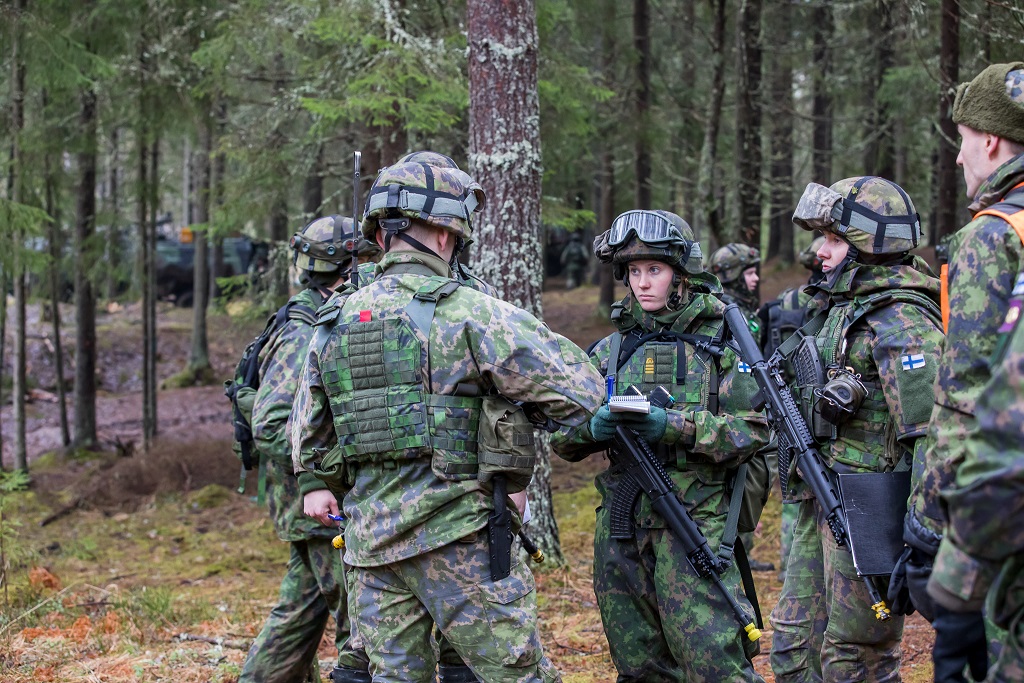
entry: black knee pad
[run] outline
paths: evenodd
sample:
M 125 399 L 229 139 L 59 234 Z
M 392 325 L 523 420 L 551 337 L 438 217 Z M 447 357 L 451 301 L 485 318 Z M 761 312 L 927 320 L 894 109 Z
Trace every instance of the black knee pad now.
M 368 671 L 338 667 L 334 667 L 329 677 L 333 683 L 372 683 L 372 678 Z
M 438 670 L 438 683 L 477 683 L 479 680 L 468 666 L 464 665 L 453 666 L 447 665 L 439 665 Z

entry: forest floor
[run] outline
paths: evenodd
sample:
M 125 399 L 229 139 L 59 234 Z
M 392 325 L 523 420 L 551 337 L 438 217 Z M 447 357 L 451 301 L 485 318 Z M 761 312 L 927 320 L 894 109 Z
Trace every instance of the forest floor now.
M 236 681 L 248 647 L 274 603 L 288 556 L 287 545 L 278 541 L 266 513 L 251 498 L 254 477 L 249 478 L 246 495 L 237 495 L 238 463 L 231 452 L 228 405 L 219 386 L 166 390 L 159 393 L 160 435 L 149 455 L 139 453 L 141 412 L 138 376 L 141 336 L 138 307 L 112 308 L 99 317 L 101 388 L 97 411 L 104 454 L 60 455 L 60 429 L 53 394 L 52 340 L 37 307 L 29 313 L 35 327 L 29 354 L 34 395 L 29 407 L 29 447 L 33 478 L 29 490 L 0 497 L 0 584 L 3 566 L 9 567 L 0 600 L 0 680 L 18 683 L 53 681 L 177 681 Z M 614 681 L 615 677 L 592 588 L 593 528 L 598 497 L 591 480 L 607 463 L 598 455 L 578 464 L 553 459 L 552 488 L 567 567 L 537 567 L 538 601 L 545 649 L 569 683 Z M 587 286 L 567 293 L 554 280 L 544 295 L 545 316 L 553 328 L 584 346 L 611 331 L 607 322 L 596 315 L 597 289 Z M 216 375 L 227 378 L 241 349 L 262 327 L 262 320 L 216 312 L 209 321 L 211 354 Z M 165 379 L 183 367 L 189 350 L 190 311 L 160 306 L 159 375 Z M 905 622 L 903 680 L 931 681 L 932 629 L 916 614 Z M 779 565 L 779 504 L 773 496 L 762 520 L 754 556 Z M 766 621 L 782 586 L 775 571 L 756 573 L 758 595 Z M 776 273 L 767 268 L 761 291 L 766 298 L 803 279 L 804 271 Z M 768 662 L 772 629 L 767 623 L 756 667 L 768 682 L 773 680 Z M 3 408 L 4 464 L 10 468 L 11 413 Z M 327 674 L 332 642 L 325 637 L 318 653 Z M 64 332 L 66 348 L 74 335 Z

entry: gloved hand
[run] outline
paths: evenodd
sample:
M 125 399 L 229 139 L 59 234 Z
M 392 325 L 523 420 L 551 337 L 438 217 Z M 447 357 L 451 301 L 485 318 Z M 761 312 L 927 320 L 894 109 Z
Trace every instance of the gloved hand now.
M 892 613 L 896 615 L 908 615 L 913 614 L 915 608 L 910 596 L 909 588 L 907 584 L 906 563 L 913 550 L 907 545 L 898 559 L 890 577 L 888 591 L 886 597 Z
M 617 414 L 611 412 L 610 408 L 606 405 L 602 405 L 590 420 L 590 430 L 596 441 L 608 441 L 614 439 L 616 426 L 617 422 L 615 418 Z
M 660 441 L 665 433 L 667 425 L 667 412 L 662 408 L 652 405 L 649 413 L 616 413 L 622 416 L 621 423 L 634 431 L 642 438 L 649 443 L 656 443 Z
M 932 624 L 936 632 L 935 644 L 933 649 L 934 679 L 937 683 L 967 683 L 963 673 L 965 666 L 969 666 L 971 675 L 974 681 L 984 681 L 988 668 L 987 642 L 983 618 L 981 612 L 970 612 L 960 613 L 950 611 L 935 603 L 935 618 Z
M 921 550 L 912 548 L 909 556 L 904 564 L 907 590 L 910 601 L 926 620 L 932 622 L 935 618 L 935 612 L 936 606 L 935 602 L 928 593 L 927 587 L 932 571 L 935 557 Z

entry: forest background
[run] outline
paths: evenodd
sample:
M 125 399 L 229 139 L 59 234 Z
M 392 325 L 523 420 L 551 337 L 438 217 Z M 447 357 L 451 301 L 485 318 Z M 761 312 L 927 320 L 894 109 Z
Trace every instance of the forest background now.
M 351 151 L 363 150 L 360 190 L 364 194 L 378 169 L 410 150 L 429 148 L 448 154 L 483 183 L 490 199 L 468 261 L 509 300 L 543 315 L 544 251 L 575 230 L 590 238 L 627 208 L 667 208 L 689 220 L 707 252 L 737 239 L 762 248 L 767 282 L 800 281 L 793 257 L 809 240 L 788 219 L 805 184 L 870 173 L 894 179 L 913 196 L 932 247 L 966 221 L 966 199 L 955 159 L 959 140 L 949 115 L 953 87 L 990 63 L 1022 58 L 1024 6 L 1015 0 L 673 0 L 472 0 L 451 3 L 417 0 L 0 0 L 0 135 L 6 168 L 0 190 L 0 288 L 10 296 L 0 311 L 0 362 L 3 411 L 0 471 L 0 640 L 30 628 L 73 629 L 88 647 L 128 658 L 172 622 L 178 580 L 130 581 L 132 591 L 59 587 L 39 571 L 53 563 L 118 564 L 95 544 L 41 543 L 63 525 L 119 523 L 122 536 L 140 508 L 167 515 L 162 500 L 183 515 L 207 508 L 192 498 L 218 479 L 195 460 L 197 423 L 217 422 L 228 413 L 213 384 L 228 374 L 240 348 L 287 293 L 287 237 L 315 216 L 352 212 Z M 601 636 L 577 591 L 588 590 L 574 529 L 587 525 L 558 506 L 587 509 L 585 477 L 553 471 L 547 460 L 530 492 L 539 512 L 537 534 L 552 558 L 566 605 L 583 605 L 581 633 Z M 601 317 L 617 292 L 608 270 L 595 267 L 585 294 L 551 302 L 555 329 L 569 325 L 582 345 L 602 334 Z M 194 293 L 191 312 L 158 303 L 159 249 L 185 236 L 195 245 Z M 242 234 L 271 244 L 268 269 L 257 287 L 246 278 L 225 278 L 225 242 Z M 210 599 L 188 596 L 179 621 L 190 625 L 211 606 Z M 211 506 L 213 517 L 238 511 L 238 500 Z M 249 606 L 254 624 L 267 594 Z M 172 562 L 162 577 L 188 574 Z

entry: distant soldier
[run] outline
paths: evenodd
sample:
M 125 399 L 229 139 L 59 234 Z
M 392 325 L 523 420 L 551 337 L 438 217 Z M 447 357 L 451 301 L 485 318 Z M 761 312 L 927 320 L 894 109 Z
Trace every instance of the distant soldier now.
M 581 236 L 577 231 L 571 235 L 569 242 L 564 247 L 561 253 L 560 262 L 564 270 L 566 279 L 566 289 L 573 289 L 579 286 L 583 279 L 588 261 L 587 249 L 583 246 Z
M 845 179 L 827 187 L 809 183 L 794 213 L 793 222 L 805 230 L 822 230 L 826 239 L 818 252 L 826 278 L 808 288 L 820 312 L 779 350 L 783 357 L 799 370 L 791 387 L 830 474 L 869 477 L 877 474 L 906 472 L 923 458 L 924 437 L 933 401 L 932 388 L 942 337 L 938 282 L 922 259 L 909 253 L 921 241 L 921 226 L 915 206 L 905 191 L 893 182 L 872 175 Z M 885 576 L 862 576 L 851 548 L 852 534 L 840 546 L 826 521 L 825 511 L 797 470 L 780 468 L 786 499 L 800 500 L 782 594 L 770 617 L 774 629 L 771 664 L 778 683 L 814 681 L 899 681 L 903 617 L 887 615 L 880 597 L 886 593 Z M 870 517 L 870 524 L 897 529 L 906 514 L 906 492 L 881 495 L 882 486 L 896 477 L 873 478 L 872 499 L 855 501 L 844 491 L 843 504 Z
M 366 657 L 350 640 L 344 568 L 331 539 L 339 532 L 335 525 L 326 526 L 304 515 L 304 510 L 327 508 L 337 514 L 338 503 L 325 484 L 310 474 L 293 475 L 289 432 L 286 427 L 299 385 L 306 352 L 314 331 L 315 312 L 346 278 L 351 257 L 352 240 L 357 239 L 356 252 L 362 261 L 381 254 L 378 246 L 355 236 L 352 220 L 335 215 L 315 220 L 292 237 L 290 244 L 302 290 L 291 299 L 290 311 L 305 311 L 305 316 L 291 315 L 264 347 L 259 368 L 260 386 L 254 400 L 251 423 L 255 445 L 262 458 L 266 458 L 268 507 L 280 540 L 289 542 L 291 554 L 278 601 L 252 646 L 238 679 L 243 683 L 299 683 L 306 680 L 310 671 L 318 666 L 316 654 L 329 615 L 336 619 L 335 642 L 340 655 L 331 679 L 336 683 L 369 683 Z
M 760 306 L 759 293 L 759 278 L 760 254 L 758 249 L 739 243 L 731 243 L 720 248 L 711 255 L 709 262 L 709 270 L 720 279 L 724 293 L 722 300 L 727 304 L 734 303 L 738 305 L 745 316 L 756 340 L 760 336 L 760 321 L 756 314 Z
M 560 679 L 543 652 L 536 619 L 535 589 L 532 574 L 511 550 L 511 538 L 520 525 L 519 509 L 507 494 L 523 492 L 533 473 L 532 430 L 520 402 L 557 428 L 573 431 L 586 425 L 603 396 L 603 383 L 581 350 L 522 310 L 467 287 L 452 277 L 452 267 L 471 236 L 472 214 L 480 200 L 472 179 L 449 168 L 406 162 L 383 169 L 371 189 L 361 229 L 385 249 L 376 280 L 321 311 L 302 386 L 309 391 L 295 428 L 301 462 L 344 498 L 346 565 L 353 568 L 351 615 L 364 642 L 374 677 L 381 680 L 427 682 L 434 676 L 430 634 L 434 623 L 477 675 L 485 681 L 528 683 Z M 510 450 L 496 448 L 500 434 L 508 434 Z
M 989 587 L 976 562 L 943 539 L 947 524 L 945 497 L 954 496 L 959 484 L 958 471 L 966 456 L 965 438 L 977 428 L 976 404 L 992 374 L 990 361 L 996 349 L 998 330 L 1007 318 L 1016 278 L 1024 263 L 1024 231 L 1017 216 L 1024 205 L 1024 62 L 990 65 L 969 83 L 959 85 L 954 103 L 953 117 L 962 139 L 957 163 L 962 166 L 973 220 L 955 234 L 948 244 L 948 326 L 935 388 L 935 404 L 929 428 L 926 466 L 914 472 L 915 486 L 904 536 L 908 546 L 894 576 L 894 585 L 907 587 L 913 604 L 937 630 L 935 653 L 936 671 L 962 671 L 971 653 L 983 648 L 987 636 L 980 603 Z M 932 585 L 940 592 L 942 587 L 959 586 L 959 597 L 966 601 L 955 613 L 932 601 Z M 945 680 L 962 680 L 959 673 Z M 961 611 L 964 606 L 974 607 L 972 612 Z M 935 580 L 928 583 L 934 565 Z

